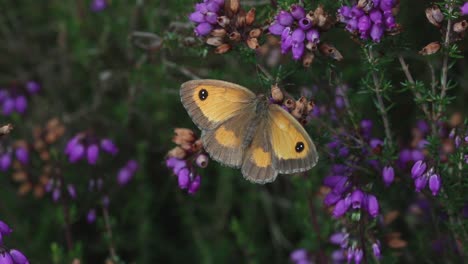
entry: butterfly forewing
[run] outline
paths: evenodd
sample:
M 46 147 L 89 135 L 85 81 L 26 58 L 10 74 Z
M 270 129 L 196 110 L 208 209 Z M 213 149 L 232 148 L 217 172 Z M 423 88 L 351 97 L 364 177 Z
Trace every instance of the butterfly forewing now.
M 194 122 L 200 129 L 205 130 L 214 129 L 234 116 L 238 115 L 242 111 L 255 99 L 256 95 L 249 90 L 241 86 L 227 82 L 216 80 L 192 80 L 181 85 L 180 94 L 182 103 L 188 112 Z
M 287 112 L 279 106 L 273 104 L 269 106 L 268 122 L 269 126 L 267 129 L 270 134 L 270 140 L 272 148 L 272 152 L 274 161 L 274 168 L 280 173 L 289 174 L 308 170 L 316 165 L 318 158 L 316 148 L 310 137 L 301 124 Z

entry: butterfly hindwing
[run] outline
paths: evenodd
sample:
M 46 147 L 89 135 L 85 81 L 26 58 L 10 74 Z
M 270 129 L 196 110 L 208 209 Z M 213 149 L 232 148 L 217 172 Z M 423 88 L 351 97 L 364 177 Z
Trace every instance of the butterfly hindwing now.
M 279 106 L 278 105 L 270 104 L 268 111 L 268 122 L 269 126 L 267 128 L 270 134 L 270 141 L 272 148 L 272 153 L 274 161 L 274 168 L 280 173 L 287 174 L 306 171 L 315 166 L 318 160 L 318 154 L 315 146 L 310 137 L 302 125 L 291 115 Z
M 252 103 L 255 98 L 255 94 L 246 88 L 232 83 L 216 80 L 191 80 L 181 85 L 180 94 L 182 103 L 188 112 L 195 124 L 202 130 L 207 130 L 214 129 L 234 116 L 238 115 L 245 107 Z

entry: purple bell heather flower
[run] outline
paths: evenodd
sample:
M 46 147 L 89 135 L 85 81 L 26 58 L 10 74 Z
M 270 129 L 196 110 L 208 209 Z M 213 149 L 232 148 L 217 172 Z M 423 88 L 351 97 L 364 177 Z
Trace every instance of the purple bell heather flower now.
M 354 254 L 354 260 L 356 264 L 362 263 L 361 262 L 363 258 L 363 253 L 362 249 L 358 248 L 358 250 L 357 248 Z
M 417 123 L 416 128 L 417 126 L 418 130 L 425 134 L 429 132 L 430 129 L 428 123 L 424 120 L 418 120 Z
M 357 19 L 364 15 L 365 15 L 364 11 L 358 7 L 357 6 L 353 6 L 351 9 L 351 17 L 353 18 L 357 18 Z
M 302 260 L 306 260 L 310 257 L 308 257 L 308 253 L 306 249 L 301 248 L 293 251 L 290 255 L 290 260 L 294 262 L 298 262 Z
M 372 130 L 373 124 L 371 120 L 365 119 L 360 122 L 360 126 L 362 133 L 366 135 L 370 135 L 370 134 Z
M 335 99 L 335 106 L 339 109 L 343 109 L 345 107 L 345 103 L 343 97 L 339 96 L 336 96 Z
M 437 174 L 432 174 L 429 178 L 429 188 L 434 196 L 437 195 L 440 189 L 441 185 L 441 179 L 439 175 Z
M 76 199 L 77 195 L 76 189 L 74 185 L 72 184 L 68 184 L 67 186 L 67 190 L 69 195 L 72 199 Z
M 218 22 L 218 16 L 217 14 L 212 12 L 208 12 L 205 17 L 206 21 L 207 22 L 213 25 L 216 25 Z
M 349 186 L 348 177 L 344 177 L 337 182 L 333 188 L 333 192 L 337 193 L 338 194 L 342 194 Z
M 280 11 L 276 18 L 276 19 L 278 22 L 280 24 L 284 26 L 291 26 L 294 21 L 294 19 L 290 13 L 286 11 L 282 10 L 283 11 Z
M 117 181 L 119 185 L 123 186 L 127 184 L 132 178 L 134 173 L 128 168 L 126 167 L 124 167 L 120 169 L 117 176 Z
M 87 222 L 90 224 L 95 222 L 96 218 L 96 210 L 94 209 L 90 209 L 87 214 Z
M 467 144 L 468 142 L 468 136 L 465 136 L 464 140 Z
M 314 43 L 318 43 L 320 40 L 320 34 L 318 30 L 314 29 L 311 29 L 307 31 L 306 35 L 306 39 L 309 41 Z
M 108 139 L 103 139 L 100 141 L 100 145 L 103 151 L 104 150 L 106 152 L 112 154 L 110 155 L 114 155 L 118 153 L 118 149 L 116 145 L 114 144 L 112 140 Z
M 448 137 L 451 139 L 453 139 L 455 137 L 455 133 L 456 133 L 455 129 L 452 129 L 450 132 Z
M 334 218 L 338 218 L 342 216 L 347 212 L 349 208 L 349 203 L 344 199 L 340 199 L 336 204 L 333 211 L 333 216 Z
M 197 36 L 205 36 L 209 34 L 213 29 L 213 27 L 210 23 L 204 22 L 197 25 L 194 31 Z
M 349 154 L 349 149 L 347 147 L 343 147 L 339 149 L 338 155 L 341 157 L 347 157 Z
M 381 256 L 381 252 L 380 247 L 378 242 L 376 242 L 372 244 L 372 249 L 373 253 L 376 258 L 380 258 Z
M 102 197 L 101 201 L 102 205 L 106 208 L 108 207 L 110 203 L 110 199 L 109 196 L 106 195 Z
M 139 166 L 138 167 L 138 162 L 135 160 L 129 160 L 126 165 L 126 166 L 131 172 L 135 173 L 137 171 Z
M 461 136 L 456 136 L 455 139 L 455 147 L 458 148 L 460 147 L 462 141 L 460 137 Z
M 13 230 L 4 222 L 0 220 L 0 233 L 2 236 L 9 235 L 11 234 Z
M 414 182 L 416 190 L 416 192 L 419 192 L 426 187 L 427 183 L 427 179 L 428 180 L 426 176 L 424 176 L 416 178 Z
M 9 94 L 7 90 L 1 89 L 0 90 L 0 103 L 1 103 L 9 97 Z
M 178 177 L 178 184 L 181 189 L 186 189 L 189 187 L 190 181 L 190 171 L 187 169 L 189 168 L 182 168 L 177 175 Z
M 424 158 L 424 153 L 420 150 L 419 150 L 416 149 L 411 151 L 411 154 L 413 161 L 423 160 Z
M 389 29 L 391 29 L 395 27 L 396 25 L 395 18 L 394 16 L 390 14 L 391 15 L 386 15 L 385 18 L 385 26 Z
M 220 10 L 220 6 L 217 2 L 211 1 L 206 3 L 206 7 L 209 12 L 212 12 L 216 13 Z
M 330 206 L 336 204 L 341 198 L 341 194 L 338 194 L 332 191 L 325 196 L 324 201 L 323 201 L 325 205 Z
M 29 264 L 29 262 L 25 255 L 20 251 L 15 249 L 11 249 L 9 253 L 14 262 L 14 264 Z
M 0 253 L 0 264 L 16 264 L 13 261 L 12 257 L 11 256 L 8 252 L 2 252 L 4 253 Z
M 281 52 L 284 54 L 288 52 L 291 48 L 293 44 L 292 40 L 292 36 L 288 36 L 284 39 L 282 39 L 281 46 Z
M 386 186 L 389 186 L 394 180 L 394 176 L 395 176 L 393 167 L 389 166 L 387 166 L 383 168 L 382 177 L 384 182 Z
M 395 0 L 381 0 L 380 3 L 380 9 L 383 11 L 391 11 L 391 10 L 395 4 Z
M 352 14 L 351 11 L 351 7 L 347 6 L 343 6 L 338 9 L 338 13 L 342 16 L 347 19 L 351 18 Z
M 281 40 L 283 41 L 287 39 L 287 38 L 291 36 L 292 31 L 290 27 L 285 27 L 282 32 L 281 35 Z
M 26 97 L 22 95 L 21 95 L 15 98 L 15 108 L 17 112 L 22 114 L 26 111 L 28 104 Z
M 341 246 L 341 245 L 346 244 L 347 244 L 347 242 L 349 235 L 346 233 L 342 232 L 339 232 L 332 234 L 329 239 L 330 243 Z M 346 243 L 344 243 L 345 241 Z
M 195 10 L 201 12 L 202 14 L 206 14 L 208 11 L 206 4 L 207 3 L 197 3 L 195 6 Z
M 326 177 L 325 177 L 323 181 L 323 184 L 328 187 L 332 188 L 336 186 L 340 181 L 346 178 L 347 177 L 335 175 L 331 175 Z
M 384 30 L 383 26 L 378 24 L 374 24 L 371 29 L 370 33 L 371 39 L 375 42 L 380 42 L 381 39 L 383 35 L 384 31 Z
M 3 101 L 2 110 L 3 115 L 9 115 L 14 111 L 15 107 L 15 100 L 13 98 L 9 97 L 10 98 L 7 98 Z
M 54 202 L 56 202 L 60 199 L 61 193 L 61 192 L 59 188 L 55 188 L 52 193 L 52 198 Z
M 29 161 L 29 153 L 27 149 L 23 147 L 20 147 L 16 149 L 15 152 L 16 159 L 20 161 L 23 165 L 28 163 Z
M 417 145 L 417 148 L 422 149 L 424 149 L 429 143 L 427 140 L 423 139 L 419 141 Z
M 371 139 L 369 145 L 370 143 L 371 148 L 374 149 L 378 147 L 384 146 L 383 145 L 383 141 L 379 139 L 373 138 L 375 139 Z
M 373 3 L 374 8 L 375 7 L 379 7 L 380 3 L 380 0 L 374 0 L 372 1 Z
M 406 163 L 412 160 L 411 150 L 407 149 L 404 149 L 400 151 L 399 156 L 399 160 L 404 163 Z
M 189 15 L 189 20 L 195 23 L 201 23 L 205 22 L 205 18 L 204 16 L 201 12 L 197 11 L 194 12 Z
M 198 176 L 196 176 L 190 184 L 188 188 L 188 193 L 190 194 L 194 194 L 199 190 L 201 182 L 201 178 L 198 174 Z
M 272 23 L 269 27 L 269 32 L 274 35 L 279 35 L 277 36 L 281 35 L 285 28 L 285 27 L 280 24 L 276 22 Z
M 76 162 L 84 157 L 85 153 L 85 147 L 81 144 L 77 144 L 72 147 L 69 154 L 69 161 L 72 163 Z
M 348 248 L 347 253 L 347 262 L 350 263 L 351 263 L 351 262 L 354 258 L 355 249 L 353 248 Z
M 348 30 L 350 32 L 355 32 L 357 30 L 358 26 L 358 20 L 357 18 L 353 18 L 349 20 L 348 21 L 346 24 L 346 30 Z
M 93 145 L 88 146 L 87 151 L 87 159 L 88 163 L 92 165 L 96 164 L 99 156 L 99 147 L 95 144 L 91 144 Z
M 50 179 L 46 184 L 44 187 L 45 191 L 48 193 L 52 191 L 53 185 L 53 179 Z
M 107 1 L 105 0 L 93 0 L 91 4 L 91 5 L 90 9 L 94 12 L 98 12 L 102 11 L 107 8 Z
M 373 195 L 372 194 L 368 194 L 367 197 L 367 208 L 368 212 L 372 217 L 376 217 L 379 213 L 379 204 L 377 198 Z
M 333 261 L 333 263 L 339 263 L 344 262 L 346 258 L 345 257 L 345 251 L 340 249 L 341 250 L 336 250 L 332 252 L 331 257 L 331 258 Z
M 26 90 L 31 94 L 37 94 L 35 93 L 39 92 L 40 88 L 41 88 L 39 83 L 38 83 L 34 81 L 28 81 L 26 84 Z
M 296 44 L 303 43 L 305 39 L 305 35 L 306 37 L 304 30 L 298 28 L 293 31 L 291 35 L 293 43 L 294 44 Z
M 383 16 L 381 11 L 377 9 L 374 9 L 370 11 L 369 16 L 371 21 L 376 24 L 382 24 L 383 21 L 382 20 Z
M 365 196 L 364 194 L 360 189 L 355 189 L 351 195 L 351 204 L 353 209 L 356 209 L 361 207 L 361 203 L 363 203 L 364 198 L 365 200 Z
M 10 168 L 12 161 L 10 154 L 6 153 L 0 156 L 0 170 L 2 171 L 6 171 Z
M 78 136 L 76 136 L 74 137 L 68 141 L 64 151 L 66 154 L 70 154 L 71 152 L 79 142 L 79 140 L 80 140 Z
M 312 21 L 310 19 L 306 18 L 301 18 L 303 19 L 300 19 L 298 24 L 301 29 L 303 30 L 307 30 L 311 28 L 312 26 Z
M 292 17 L 296 19 L 297 20 L 299 20 L 305 17 L 306 15 L 306 13 L 303 7 L 299 5 L 295 4 L 293 4 L 292 6 L 291 4 L 290 10 Z
M 166 165 L 167 167 L 172 169 L 174 174 L 178 174 L 179 171 L 187 165 L 185 160 L 179 159 L 172 157 L 166 160 Z
M 413 166 L 411 170 L 412 177 L 413 179 L 416 178 L 420 177 L 425 171 L 427 167 L 426 163 L 422 160 L 418 160 Z
M 198 155 L 195 161 L 195 163 L 196 163 L 198 167 L 202 168 L 206 168 L 208 166 L 209 158 L 206 154 L 201 154 L 199 155 Z
M 372 24 L 370 19 L 369 16 L 365 15 L 363 15 L 359 18 L 358 23 L 358 30 L 361 32 L 366 32 L 371 28 L 371 24 Z
M 467 15 L 468 13 L 468 2 L 466 2 L 460 7 L 460 11 L 462 15 Z
M 292 50 L 293 58 L 294 60 L 298 60 L 303 56 L 304 50 L 305 47 L 303 42 L 299 42 L 301 43 L 297 43 L 292 46 Z

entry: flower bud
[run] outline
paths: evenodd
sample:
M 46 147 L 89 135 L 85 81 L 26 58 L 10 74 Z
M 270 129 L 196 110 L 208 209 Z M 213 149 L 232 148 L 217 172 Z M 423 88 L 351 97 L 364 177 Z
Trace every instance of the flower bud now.
M 334 47 L 326 43 L 322 43 L 319 47 L 319 51 L 326 56 L 328 56 L 338 61 L 344 60 L 343 59 L 343 57 L 339 51 Z
M 262 31 L 260 28 L 254 28 L 256 29 L 252 29 L 249 33 L 249 37 L 252 38 L 257 38 L 261 35 Z
M 441 180 L 439 175 L 438 174 L 434 174 L 430 176 L 429 181 L 429 188 L 434 196 L 439 192 L 441 185 Z
M 246 25 L 252 25 L 255 20 L 256 10 L 255 8 L 252 8 L 247 12 L 246 17 L 246 22 L 245 20 Z
M 413 166 L 411 170 L 412 178 L 414 179 L 420 177 L 425 171 L 427 167 L 426 163 L 422 160 L 418 160 Z
M 227 5 L 230 11 L 235 14 L 239 11 L 240 5 L 240 0 L 229 0 Z
M 427 45 L 420 51 L 419 50 L 419 54 L 426 56 L 427 55 L 431 55 L 438 52 L 440 50 L 441 46 L 439 42 L 432 42 Z
M 283 93 L 277 84 L 273 84 L 271 87 L 271 94 L 273 101 L 278 103 L 283 101 L 284 97 L 284 95 Z
M 305 15 L 305 11 L 303 7 L 299 5 L 295 4 L 293 4 L 292 6 L 291 4 L 290 11 L 291 15 L 297 20 L 304 18 L 306 14 Z
M 226 30 L 223 28 L 216 28 L 218 29 L 214 29 L 211 33 L 212 36 L 215 37 L 224 37 L 226 34 Z
M 217 21 L 218 25 L 219 25 L 224 28 L 225 27 L 229 25 L 230 23 L 230 19 L 226 16 L 219 16 L 217 19 Z
M 215 47 L 222 45 L 223 43 L 223 39 L 220 37 L 209 37 L 208 39 L 207 37 L 206 44 L 213 46 L 217 46 Z
M 455 23 L 453 27 L 453 31 L 458 32 L 456 33 L 461 33 L 465 31 L 466 30 L 468 26 L 468 22 L 466 20 L 462 20 L 462 21 Z
M 444 16 L 442 12 L 438 6 L 434 5 L 425 10 L 425 13 L 427 18 L 430 23 L 438 27 L 440 27 L 440 23 L 444 20 Z
M 231 46 L 228 44 L 225 43 L 221 45 L 217 47 L 216 46 L 215 53 L 218 54 L 223 54 L 227 52 L 231 49 Z
M 306 52 L 304 56 L 303 57 L 303 61 L 302 59 L 303 66 L 307 68 L 310 67 L 314 60 L 315 56 L 312 52 Z M 310 43 L 316 46 L 314 43 L 309 42 L 308 44 Z M 306 44 L 306 48 L 308 48 L 307 46 Z
M 241 40 L 241 36 L 239 32 L 235 31 L 233 33 L 232 31 L 229 35 L 229 39 L 232 41 L 233 41 L 237 42 Z
M 197 166 L 201 168 L 206 168 L 208 166 L 209 160 L 208 156 L 205 154 L 201 154 L 197 156 L 196 161 Z
M 259 47 L 258 39 L 256 38 L 248 38 L 246 42 L 248 47 L 251 49 L 255 50 L 256 49 Z
M 284 11 L 280 11 L 276 18 L 279 24 L 283 26 L 291 26 L 294 21 L 294 19 L 292 15 L 288 12 L 283 10 Z

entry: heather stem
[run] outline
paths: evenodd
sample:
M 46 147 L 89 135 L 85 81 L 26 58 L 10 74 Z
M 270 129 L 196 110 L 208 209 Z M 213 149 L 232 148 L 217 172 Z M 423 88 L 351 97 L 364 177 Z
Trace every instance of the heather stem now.
M 372 77 L 374 85 L 374 87 L 373 91 L 374 91 L 377 98 L 378 108 L 379 111 L 381 115 L 384 126 L 386 138 L 389 144 L 389 145 L 393 145 L 390 124 L 385 106 L 383 99 L 381 83 L 375 71 L 372 71 Z M 369 47 L 368 52 L 368 57 L 369 63 L 373 64 L 374 65 L 375 64 L 375 60 L 373 54 L 372 47 Z
M 106 235 L 107 233 L 109 243 L 108 248 L 111 259 L 113 260 L 117 259 L 117 255 L 115 249 L 114 243 L 113 242 L 113 238 L 112 229 L 110 224 L 109 215 L 108 209 L 104 206 L 102 206 L 103 216 L 104 217 L 105 229 Z
M 444 51 L 443 62 L 441 80 L 441 99 L 445 99 L 444 98 L 448 89 L 448 71 L 449 65 L 448 67 L 449 54 L 447 50 L 449 48 L 450 40 L 450 33 L 452 29 L 452 21 L 450 16 L 447 19 L 447 24 L 444 42 L 443 45 L 445 49 Z M 440 117 L 442 110 L 443 104 L 440 104 L 438 108 L 437 115 L 434 121 L 437 121 Z M 448 8 L 448 13 L 451 14 L 453 11 L 453 4 L 450 4 Z
M 62 205 L 64 218 L 65 228 L 65 235 L 68 251 L 72 251 L 73 247 L 73 241 L 72 237 L 71 226 L 70 211 L 67 203 L 65 199 L 63 199 L 63 201 Z

